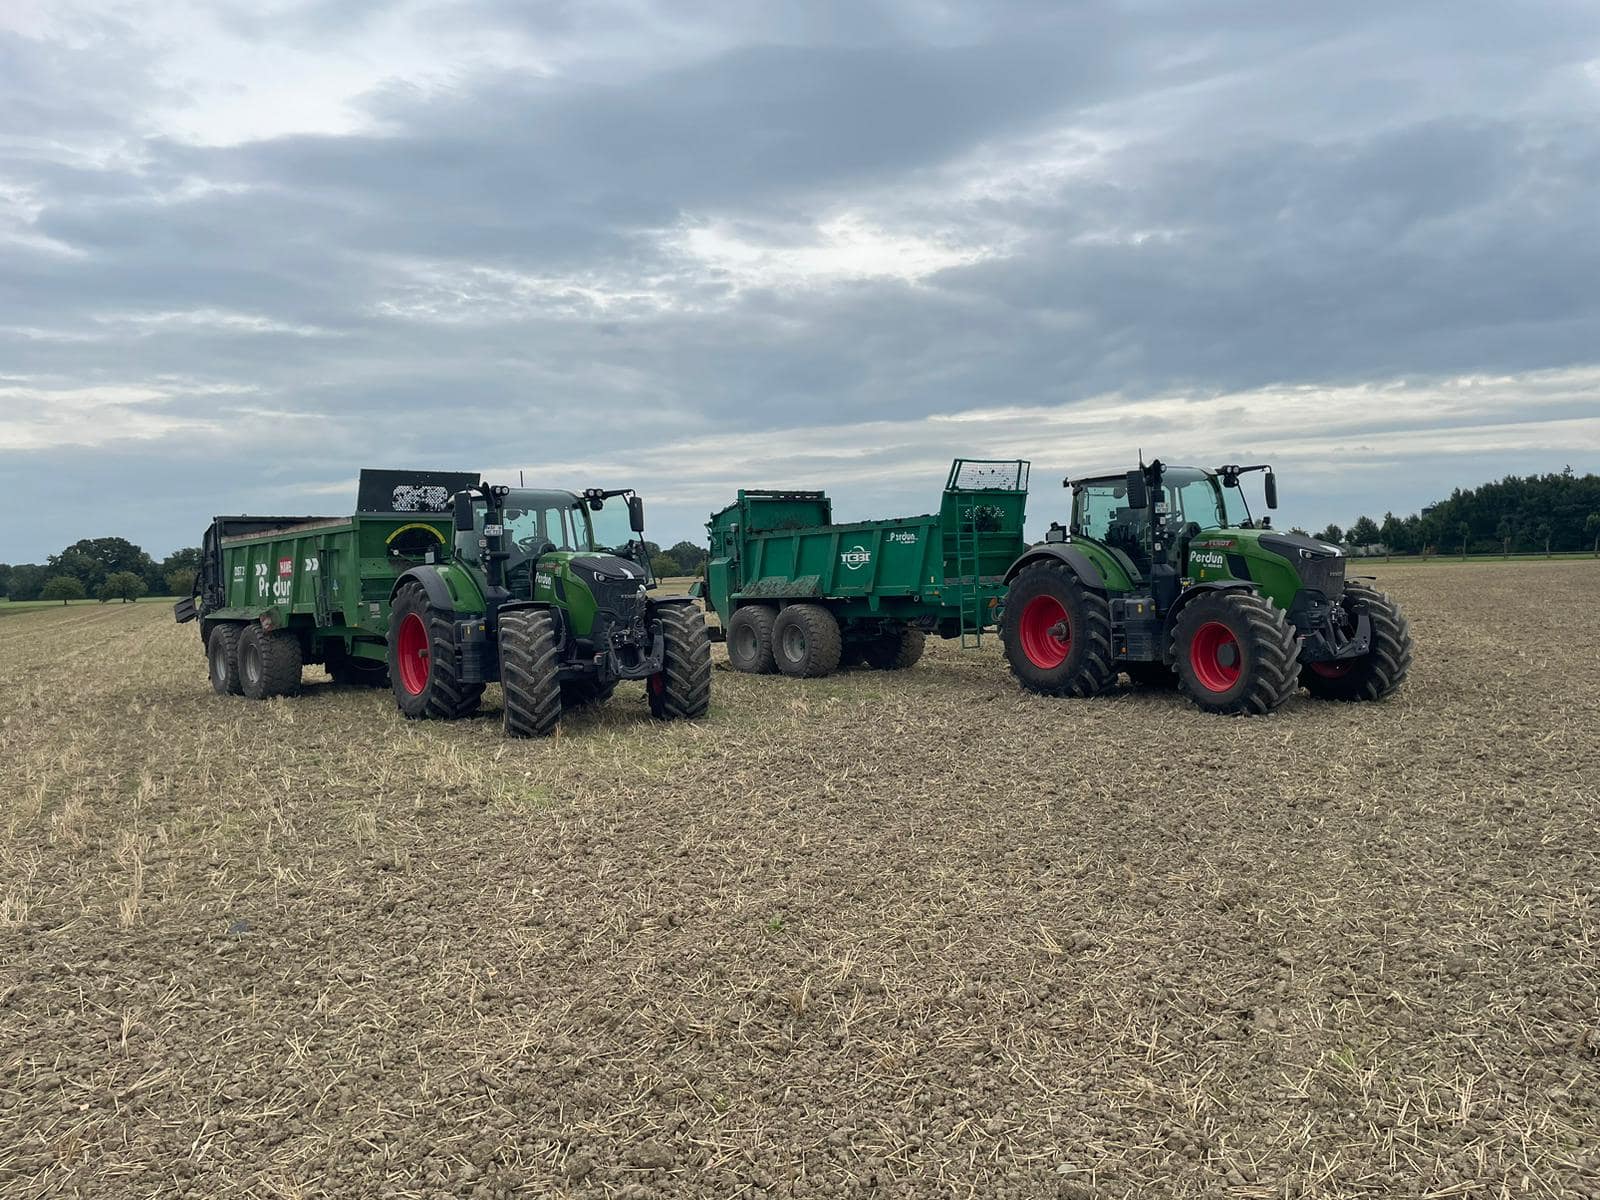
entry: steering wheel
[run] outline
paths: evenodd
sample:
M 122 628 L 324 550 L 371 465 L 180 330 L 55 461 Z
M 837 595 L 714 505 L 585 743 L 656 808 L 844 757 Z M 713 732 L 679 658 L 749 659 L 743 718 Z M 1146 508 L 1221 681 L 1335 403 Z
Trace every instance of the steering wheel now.
M 557 548 L 555 544 L 547 539 L 542 539 L 535 536 L 518 540 L 516 544 L 518 549 L 530 558 L 536 559 L 548 553 L 554 552 Z

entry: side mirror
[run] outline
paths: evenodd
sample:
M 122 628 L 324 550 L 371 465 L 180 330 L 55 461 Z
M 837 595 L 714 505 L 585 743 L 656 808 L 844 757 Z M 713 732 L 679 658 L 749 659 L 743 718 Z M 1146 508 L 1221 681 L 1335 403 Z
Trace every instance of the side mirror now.
M 1265 474 L 1264 488 L 1267 507 L 1273 509 L 1278 508 L 1278 496 L 1277 492 L 1275 474 L 1270 471 Z
M 1149 507 L 1149 497 L 1143 471 L 1135 469 L 1127 472 L 1127 507 L 1140 511 Z
M 644 504 L 642 498 L 636 495 L 628 496 L 628 505 L 630 517 L 630 526 L 633 532 L 643 534 L 645 526 Z
M 458 532 L 471 532 L 474 527 L 474 517 L 471 493 L 463 491 L 456 494 L 453 500 L 453 527 Z

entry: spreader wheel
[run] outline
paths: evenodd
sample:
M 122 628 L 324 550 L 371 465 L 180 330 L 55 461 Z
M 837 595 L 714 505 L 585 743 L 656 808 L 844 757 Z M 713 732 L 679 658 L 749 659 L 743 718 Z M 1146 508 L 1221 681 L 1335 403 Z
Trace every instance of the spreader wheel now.
M 1008 665 L 1024 688 L 1046 695 L 1087 697 L 1100 693 L 1117 680 L 1113 657 L 1109 603 L 1103 593 L 1085 587 L 1065 562 L 1043 561 L 1024 568 L 1009 585 L 1000 630 Z
M 775 609 L 768 605 L 752 604 L 738 608 L 729 619 L 726 637 L 727 651 L 730 664 L 735 670 L 748 673 L 770 673 L 776 669 L 773 646 L 774 625 L 778 615 Z
M 483 683 L 463 684 L 458 678 L 454 614 L 432 608 L 422 584 L 409 579 L 397 592 L 391 610 L 388 636 L 390 681 L 400 711 L 409 719 L 433 718 L 454 720 L 478 709 L 484 688 Z
M 271 696 L 293 694 L 299 690 L 303 665 L 302 650 L 297 636 L 285 630 L 269 632 L 256 622 L 245 626 L 238 639 L 238 670 L 242 694 L 251 699 L 261 700 Z
M 1283 612 L 1263 597 L 1240 589 L 1203 593 L 1184 607 L 1175 622 L 1172 647 L 1180 687 L 1201 709 L 1231 715 L 1266 714 L 1278 709 L 1298 687 L 1298 641 Z
M 876 670 L 904 670 L 914 666 L 920 659 L 925 649 L 925 636 L 922 630 L 909 626 L 900 626 L 863 645 L 863 659 L 868 666 Z
M 217 623 L 212 629 L 207 640 L 207 650 L 210 678 L 214 691 L 222 695 L 242 695 L 242 687 L 239 676 L 238 649 L 241 627 L 238 623 Z
M 1360 658 L 1305 664 L 1300 677 L 1300 683 L 1318 698 L 1349 702 L 1381 700 L 1395 691 L 1407 676 L 1412 660 L 1413 644 L 1408 625 L 1398 606 L 1385 594 L 1363 584 L 1348 583 L 1344 592 L 1343 606 L 1353 621 L 1362 610 L 1370 617 L 1371 642 L 1368 652 Z
M 773 641 L 775 659 L 780 672 L 795 677 L 821 677 L 833 673 L 838 667 L 842 651 L 841 633 L 838 622 L 826 608 L 809 603 L 791 604 L 781 612 L 774 624 Z

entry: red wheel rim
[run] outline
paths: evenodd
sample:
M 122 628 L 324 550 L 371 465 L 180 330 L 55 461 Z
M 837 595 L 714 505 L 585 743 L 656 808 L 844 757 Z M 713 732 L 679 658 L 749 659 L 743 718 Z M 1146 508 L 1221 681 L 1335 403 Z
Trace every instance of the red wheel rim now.
M 1019 636 L 1023 652 L 1034 666 L 1047 670 L 1060 666 L 1070 653 L 1071 645 L 1070 621 L 1063 605 L 1054 596 L 1040 595 L 1028 601 L 1024 607 L 1019 622 Z
M 1308 664 L 1313 672 L 1322 677 L 1332 679 L 1341 678 L 1349 673 L 1354 664 L 1349 661 L 1336 661 L 1332 662 L 1315 662 Z
M 398 632 L 396 656 L 401 684 L 410 695 L 420 695 L 426 688 L 429 676 L 429 646 L 426 626 L 418 614 L 410 613 L 403 618 Z
M 1202 686 L 1213 692 L 1227 692 L 1238 682 L 1242 671 L 1240 646 L 1234 633 L 1226 624 L 1213 621 L 1202 625 L 1196 632 L 1190 644 L 1190 661 L 1194 674 Z

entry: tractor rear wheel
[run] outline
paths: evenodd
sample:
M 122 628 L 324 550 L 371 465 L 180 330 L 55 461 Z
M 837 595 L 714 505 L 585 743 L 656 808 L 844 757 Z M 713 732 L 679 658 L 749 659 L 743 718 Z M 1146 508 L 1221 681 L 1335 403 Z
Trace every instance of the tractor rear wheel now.
M 1178 682 L 1175 671 L 1164 663 L 1152 661 L 1130 662 L 1122 664 L 1122 668 L 1128 675 L 1132 684 L 1139 687 L 1153 689 L 1170 689 L 1176 687 Z
M 220 695 L 242 695 L 242 687 L 239 676 L 238 645 L 242 627 L 236 623 L 219 623 L 212 628 L 207 640 L 207 650 L 210 678 L 214 691 Z
M 746 605 L 736 610 L 729 621 L 726 638 L 729 661 L 735 670 L 750 673 L 772 673 L 775 669 L 773 642 L 774 625 L 778 615 L 772 607 L 765 605 Z
M 1086 588 L 1065 563 L 1045 560 L 1024 568 L 1009 585 L 1001 623 L 1001 636 L 1005 654 L 1013 674 L 1024 688 L 1045 695 L 1087 697 L 1100 693 L 1117 680 L 1112 648 L 1110 606 L 1103 592 Z
M 554 731 L 562 713 L 562 688 L 560 680 L 559 641 L 555 619 L 549 611 L 538 609 L 518 609 L 499 613 L 500 675 L 504 695 L 503 729 L 506 736 L 515 737 L 547 736 Z
M 663 670 L 647 679 L 647 693 L 652 715 L 659 719 L 693 719 L 705 716 L 710 707 L 711 679 L 710 643 L 703 615 L 694 605 L 675 604 L 657 606 L 656 615 L 661 624 L 664 643 Z
M 407 719 L 457 719 L 478 709 L 485 685 L 481 683 L 465 684 L 458 679 L 456 638 L 453 614 L 433 608 L 421 583 L 408 580 L 398 591 L 391 609 L 388 637 L 390 679 L 398 707 Z
M 1278 709 L 1298 688 L 1298 641 L 1283 612 L 1262 596 L 1242 590 L 1214 591 L 1198 597 L 1181 610 L 1173 631 L 1173 655 L 1180 687 L 1199 708 L 1230 715 L 1263 715 Z
M 611 698 L 618 684 L 613 680 L 603 685 L 591 678 L 563 681 L 560 686 L 562 708 L 575 708 L 606 703 Z
M 286 695 L 299 691 L 303 664 L 302 653 L 298 637 L 285 630 L 269 632 L 256 622 L 244 627 L 238 639 L 238 671 L 242 694 L 251 699 L 260 700 L 276 695 Z
M 1304 664 L 1299 680 L 1315 697 L 1348 702 L 1380 700 L 1392 693 L 1405 680 L 1411 665 L 1413 646 L 1408 624 L 1397 605 L 1385 594 L 1364 584 L 1347 584 L 1344 593 L 1344 608 L 1353 617 L 1363 609 L 1370 618 L 1371 642 L 1368 652 L 1360 658 Z
M 925 643 L 925 636 L 922 630 L 909 626 L 902 626 L 862 646 L 864 660 L 869 667 L 876 670 L 903 670 L 914 666 L 923 654 Z
M 842 638 L 838 622 L 826 608 L 807 603 L 789 605 L 778 616 L 773 628 L 773 644 L 776 663 L 781 672 L 792 677 L 813 678 L 832 674 L 838 667 L 842 651 Z

